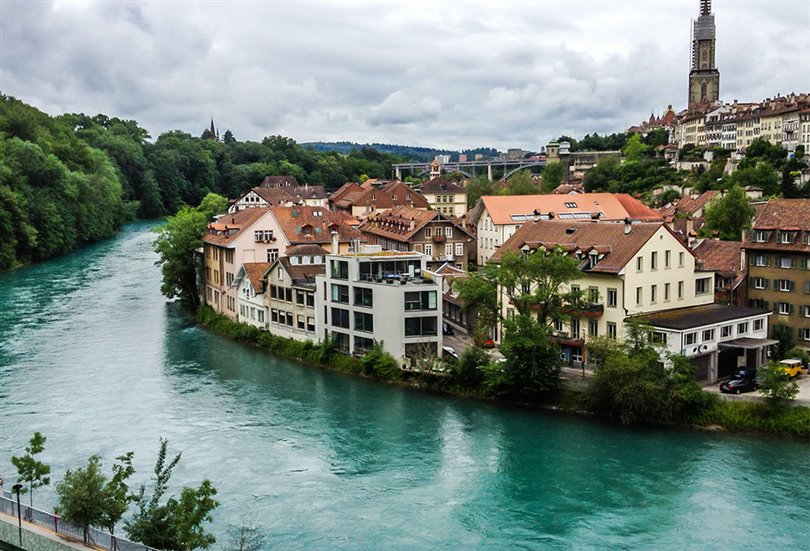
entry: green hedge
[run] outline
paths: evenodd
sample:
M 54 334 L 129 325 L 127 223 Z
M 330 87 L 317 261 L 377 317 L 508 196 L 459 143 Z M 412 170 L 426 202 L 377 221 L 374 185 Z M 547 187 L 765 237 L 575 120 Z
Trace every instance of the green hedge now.
M 717 425 L 734 432 L 752 432 L 793 437 L 804 439 L 810 439 L 810 408 L 773 405 L 765 403 L 736 400 L 732 401 L 718 400 L 713 408 L 696 418 L 695 423 L 701 426 Z

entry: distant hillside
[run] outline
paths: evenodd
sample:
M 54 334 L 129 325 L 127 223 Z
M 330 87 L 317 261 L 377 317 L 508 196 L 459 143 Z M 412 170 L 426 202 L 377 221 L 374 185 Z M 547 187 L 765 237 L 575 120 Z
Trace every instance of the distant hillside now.
M 375 143 L 371 144 L 361 144 L 343 141 L 345 142 L 316 142 L 300 143 L 302 147 L 309 148 L 316 151 L 334 151 L 345 155 L 363 148 L 371 148 L 381 153 L 396 155 L 407 158 L 408 160 L 426 162 L 433 160 L 438 155 L 450 155 L 455 161 L 459 154 L 466 154 L 471 160 L 477 154 L 481 154 L 486 158 L 497 157 L 499 153 L 496 149 L 483 147 L 479 148 L 463 150 L 462 151 L 390 144 Z

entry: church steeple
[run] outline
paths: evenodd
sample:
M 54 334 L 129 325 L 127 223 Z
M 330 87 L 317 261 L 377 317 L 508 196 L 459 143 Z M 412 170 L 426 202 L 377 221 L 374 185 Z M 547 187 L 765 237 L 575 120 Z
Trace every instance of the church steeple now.
M 697 20 L 693 21 L 692 28 L 691 68 L 689 78 L 689 108 L 693 108 L 701 104 L 715 104 L 719 99 L 719 72 L 716 67 L 715 59 L 716 41 L 716 31 L 714 16 L 711 12 L 711 0 L 700 0 L 700 14 Z
M 211 119 L 210 129 L 205 129 L 201 136 L 201 139 L 210 139 L 216 141 L 220 141 L 220 138 L 218 132 L 215 127 L 213 117 Z

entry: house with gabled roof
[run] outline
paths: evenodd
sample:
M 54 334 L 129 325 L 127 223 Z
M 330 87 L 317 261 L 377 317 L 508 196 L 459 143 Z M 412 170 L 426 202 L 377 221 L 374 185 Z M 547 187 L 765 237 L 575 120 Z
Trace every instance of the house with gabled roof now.
M 264 208 L 274 206 L 292 206 L 297 204 L 296 198 L 288 193 L 283 188 L 263 187 L 258 187 L 252 189 L 239 198 L 232 202 L 229 207 L 228 213 L 233 213 L 246 208 Z
M 741 241 L 722 241 L 715 239 L 702 239 L 692 250 L 699 262 L 700 269 L 710 271 L 715 274 L 714 290 L 716 303 L 741 306 L 747 306 L 747 280 L 742 245 Z
M 358 228 L 369 245 L 380 245 L 383 250 L 400 251 L 412 251 L 424 254 L 427 258 L 427 269 L 433 270 L 447 262 L 460 269 L 466 270 L 468 259 L 468 248 L 475 238 L 455 219 L 434 210 L 425 210 L 401 206 L 395 208 L 371 213 Z
M 288 248 L 299 245 L 311 245 L 330 246 L 332 242 L 332 234 L 337 233 L 340 253 L 347 251 L 351 244 L 361 239 L 362 235 L 358 230 L 359 222 L 347 213 L 331 211 L 321 207 L 303 206 L 271 208 L 271 226 L 277 238 L 276 249 L 276 256 L 285 256 Z M 274 261 L 275 257 L 268 260 Z
M 573 196 L 551 194 L 515 196 L 485 196 L 480 198 L 481 209 L 473 209 L 476 219 L 478 264 L 482 265 L 524 224 L 529 221 L 550 220 L 561 220 L 573 222 L 586 222 L 597 221 L 622 223 L 626 220 L 637 222 L 661 221 L 661 215 L 627 194 L 595 193 L 587 193 Z
M 267 290 L 265 296 L 268 313 L 268 330 L 278 336 L 300 340 L 316 340 L 316 296 L 315 278 L 325 272 L 325 261 L 328 251 L 318 245 L 311 244 L 293 246 L 287 252 L 287 256 L 281 257 L 269 266 L 263 275 Z
M 419 192 L 423 195 L 428 202 L 431 208 L 443 214 L 459 218 L 463 216 L 467 210 L 467 193 L 465 188 L 457 182 L 449 181 L 438 176 L 430 179 L 422 183 L 419 188 Z
M 330 196 L 329 203 L 333 210 L 348 213 L 355 217 L 364 217 L 373 212 L 403 206 L 414 208 L 428 209 L 430 205 L 426 198 L 406 184 L 398 180 L 387 181 L 381 180 L 368 180 L 361 185 L 350 183 L 343 186 Z
M 592 222 L 579 224 L 557 221 L 525 223 L 491 258 L 494 263 L 507 251 L 523 254 L 550 254 L 556 250 L 578 260 L 582 276 L 565 289 L 582 291 L 591 306 L 569 320 L 555 320 L 555 331 L 565 358 L 570 362 L 579 365 L 587 361 L 587 339 L 602 335 L 622 340 L 627 336 L 627 318 L 638 318 L 652 325 L 654 340 L 662 345 L 662 361 L 666 361 L 666 353 L 685 354 L 693 364 L 699 379 L 717 380 L 721 353 L 726 350 L 729 364 L 741 353 L 753 368 L 762 364 L 769 343 L 763 339 L 767 332 L 768 310 L 714 305 L 714 273 L 701 268 L 694 255 L 664 223 L 610 224 Z M 514 309 L 502 291 L 500 295 L 504 318 L 514 314 Z M 751 356 L 744 356 L 749 347 L 755 351 Z
M 233 285 L 237 290 L 236 294 L 238 305 L 238 321 L 248 324 L 263 330 L 267 330 L 267 307 L 264 294 L 265 290 L 264 279 L 264 274 L 271 264 L 267 262 L 246 262 L 238 269 Z

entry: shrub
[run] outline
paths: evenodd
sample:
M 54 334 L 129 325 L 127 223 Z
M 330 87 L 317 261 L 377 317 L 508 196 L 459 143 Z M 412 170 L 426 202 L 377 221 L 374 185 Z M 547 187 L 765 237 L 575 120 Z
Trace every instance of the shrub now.
M 760 370 L 761 378 L 758 386 L 763 395 L 770 401 L 774 403 L 783 403 L 794 399 L 798 393 L 798 383 L 792 378 L 788 374 L 783 367 L 773 362 L 768 362 L 770 363 Z
M 490 362 L 490 358 L 486 351 L 476 346 L 468 346 L 462 353 L 458 362 L 451 366 L 451 374 L 455 382 L 460 385 L 466 387 L 471 388 L 479 386 L 484 379 L 484 367 Z

